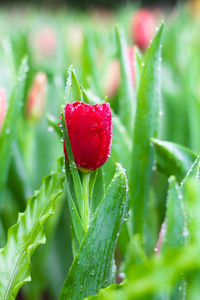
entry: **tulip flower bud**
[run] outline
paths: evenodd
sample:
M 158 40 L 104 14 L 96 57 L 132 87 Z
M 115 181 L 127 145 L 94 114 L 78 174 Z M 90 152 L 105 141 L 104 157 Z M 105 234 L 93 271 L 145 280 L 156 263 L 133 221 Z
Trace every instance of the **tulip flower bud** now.
M 91 172 L 100 167 L 105 163 L 108 158 L 111 148 L 112 134 L 111 110 L 108 103 L 92 105 L 86 103 L 80 102 L 76 102 L 72 103 L 67 103 L 65 109 L 65 120 L 72 149 L 72 150 L 77 168 L 84 172 L 84 173 Z M 64 142 L 64 152 L 67 159 L 68 159 L 66 148 Z
M 132 47 L 128 47 L 127 52 L 128 50 L 128 56 L 130 69 L 131 77 L 133 85 L 135 85 L 135 55 L 134 48 Z
M 7 106 L 6 95 L 5 90 L 2 86 L 0 89 L 0 130 L 1 130 L 6 114 L 7 110 Z
M 42 118 L 45 106 L 46 99 L 47 85 L 47 77 L 45 73 L 41 72 L 38 72 L 35 77 L 31 88 L 29 94 L 26 107 L 26 119 L 31 123 L 36 123 Z
M 150 41 L 153 37 L 156 25 L 155 22 L 153 14 L 148 10 L 144 9 L 142 9 L 137 11 L 135 15 L 133 16 L 131 24 L 131 36 L 134 42 L 138 47 L 141 51 L 145 51 L 148 48 Z
M 121 80 L 121 74 L 120 61 L 116 59 L 114 60 L 112 60 L 109 66 L 105 82 L 105 95 L 107 95 L 109 99 L 113 98 L 116 94 L 118 90 Z M 128 63 L 130 72 L 131 80 L 134 87 L 135 81 L 135 57 L 134 48 L 132 47 L 128 47 L 127 50 Z
M 46 58 L 51 57 L 55 54 L 56 50 L 56 34 L 54 30 L 50 27 L 46 27 L 42 29 L 41 29 L 38 34 L 36 38 L 36 42 L 39 53 L 42 57 Z
M 112 60 L 109 65 L 105 80 L 105 95 L 107 95 L 109 99 L 113 98 L 116 94 L 118 90 L 120 84 L 121 78 L 120 64 L 119 60 L 115 59 L 116 60 Z

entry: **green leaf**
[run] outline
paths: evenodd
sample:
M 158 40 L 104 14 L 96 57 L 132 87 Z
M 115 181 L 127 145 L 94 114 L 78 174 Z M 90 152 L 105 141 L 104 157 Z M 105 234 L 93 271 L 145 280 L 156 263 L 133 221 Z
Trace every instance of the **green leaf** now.
M 133 216 L 133 225 L 135 233 L 139 233 L 143 236 L 144 224 L 144 217 L 149 194 L 152 174 L 152 169 L 154 162 L 154 150 L 152 144 L 151 146 L 150 138 L 157 136 L 158 132 L 159 106 L 159 98 L 160 84 L 159 80 L 160 74 L 159 70 L 160 58 L 160 47 L 163 25 L 161 25 L 150 46 L 145 57 L 145 64 L 141 76 L 140 84 L 137 93 L 137 103 L 134 127 L 133 136 L 133 145 L 131 157 L 131 170 L 129 178 L 129 183 L 131 196 Z
M 157 139 L 151 139 L 154 145 L 155 149 L 155 156 L 157 169 L 162 172 L 166 174 L 167 177 L 174 175 L 177 179 L 180 182 L 186 175 L 191 166 L 194 162 L 198 155 L 194 153 L 189 149 L 181 145 L 177 144 L 171 142 L 161 141 Z
M 76 198 L 78 206 L 79 211 L 81 216 L 83 217 L 83 192 L 80 178 L 76 165 L 73 155 L 73 154 L 69 138 L 67 127 L 65 121 L 65 117 L 64 106 L 62 106 L 61 111 L 61 120 L 63 132 L 64 140 L 65 140 L 65 144 L 69 160 L 69 164 L 73 180 L 75 191 Z
M 99 82 L 97 69 L 96 64 L 97 59 L 96 50 L 96 44 L 94 30 L 93 32 L 89 26 L 85 30 L 84 37 L 82 53 L 82 72 L 81 81 L 84 87 L 87 88 L 88 86 L 88 80 L 91 79 L 90 85 L 97 94 L 99 94 Z
M 127 279 L 125 284 L 116 286 L 117 285 L 112 285 L 103 290 L 101 290 L 99 295 L 87 298 L 90 299 L 99 299 L 109 300 L 130 299 L 161 299 L 159 298 L 150 298 L 156 295 L 155 293 L 168 291 L 172 290 L 180 276 L 181 272 L 192 272 L 198 268 L 200 270 L 200 262 L 198 253 L 199 249 L 189 246 L 187 248 L 179 250 L 173 250 L 169 252 L 163 257 L 158 258 L 154 257 L 148 261 L 136 265 L 135 262 L 129 264 L 129 269 L 127 273 Z
M 46 117 L 46 119 L 50 128 L 52 128 L 57 133 L 60 138 L 62 138 L 63 135 L 62 134 L 61 130 L 59 128 L 57 119 L 53 116 L 49 114 L 47 114 Z
M 27 58 L 26 56 L 22 61 L 18 71 L 17 82 L 9 102 L 9 106 L 7 112 L 1 131 L 0 136 L 0 193 L 0 199 L 2 196 L 2 190 L 6 180 L 8 172 L 10 161 L 12 150 L 12 142 L 16 137 L 16 127 L 21 112 L 23 107 L 24 101 L 24 95 L 26 78 L 28 69 Z
M 143 70 L 143 65 L 144 63 L 142 55 L 140 51 L 137 47 L 134 47 L 135 57 L 135 83 L 136 91 L 138 90 L 140 82 L 141 75 Z
M 31 184 L 30 179 L 27 174 L 27 170 L 20 150 L 17 141 L 13 141 L 12 146 L 12 157 L 9 171 L 8 180 L 8 186 L 10 190 L 13 194 L 13 198 L 19 202 L 17 203 L 21 205 L 20 206 L 19 210 L 22 211 L 24 210 L 26 202 L 26 199 L 30 197 L 33 193 L 32 185 Z
M 121 68 L 121 80 L 120 91 L 119 110 L 119 114 L 120 118 L 126 129 L 129 133 L 132 133 L 134 115 L 135 113 L 136 99 L 135 101 L 134 89 L 130 71 L 130 66 L 128 58 L 127 45 L 122 31 L 119 31 L 116 27 L 116 38 L 118 49 L 118 55 L 120 60 Z
M 69 164 L 66 160 L 65 165 L 66 184 L 66 188 L 68 203 L 68 205 L 73 226 L 73 229 L 76 235 L 79 246 L 80 245 L 85 234 L 85 232 L 83 224 L 78 212 L 72 196 L 73 194 L 74 196 L 74 190 L 72 190 L 72 194 L 70 190 L 73 184 L 72 183 L 71 173 L 69 171 Z
M 43 178 L 40 190 L 36 192 L 34 196 L 30 197 L 27 202 L 27 206 L 25 212 L 19 214 L 18 222 L 9 229 L 6 247 L 0 250 L 0 297 L 2 300 L 9 299 L 14 299 L 22 285 L 31 280 L 30 273 L 31 267 L 30 258 L 38 246 L 45 243 L 45 235 L 43 225 L 47 218 L 54 214 L 55 204 L 56 198 L 63 192 L 62 183 L 64 179 L 62 170 L 63 158 L 58 160 L 58 170 Z
M 65 95 L 65 99 L 66 103 L 71 102 L 77 101 L 81 101 L 82 99 L 82 92 L 74 71 L 73 66 L 70 66 L 68 70 L 68 76 L 66 86 Z
M 114 257 L 114 253 L 120 229 L 124 219 L 125 210 L 127 210 L 127 197 L 126 193 L 127 187 L 125 172 L 121 166 L 117 164 L 117 170 L 104 198 L 102 201 L 91 222 L 87 232 L 70 270 L 66 280 L 62 288 L 59 300 L 66 299 L 83 299 L 88 296 L 96 294 L 102 288 L 112 283 L 113 283 L 115 274 Z
M 174 249 L 178 248 L 184 245 L 185 238 L 184 237 L 184 219 L 182 205 L 181 196 L 178 184 L 174 176 L 171 176 L 169 180 L 169 188 L 167 200 L 167 204 L 166 219 L 165 218 L 166 226 L 166 233 L 163 240 L 161 248 L 161 252 L 166 252 L 167 250 Z
M 13 84 L 16 80 L 17 74 L 16 70 L 14 57 L 13 53 L 13 49 L 12 44 L 10 38 L 6 37 L 8 38 L 3 39 L 2 44 L 5 56 L 6 62 L 9 67 L 9 71 L 11 76 L 11 80 L 13 81 Z
M 181 183 L 181 188 L 180 188 L 181 190 L 185 188 L 185 184 L 189 181 L 191 181 L 191 179 L 194 179 L 198 181 L 200 178 L 200 156 L 198 156 L 187 173 L 185 177 Z
M 95 212 L 101 201 L 104 197 L 105 193 L 105 185 L 104 180 L 103 167 L 102 167 L 98 169 L 97 168 L 97 172 L 94 184 L 91 192 L 90 195 L 91 202 L 90 207 L 90 211 L 92 214 L 95 213 Z M 90 182 L 91 184 L 91 179 Z

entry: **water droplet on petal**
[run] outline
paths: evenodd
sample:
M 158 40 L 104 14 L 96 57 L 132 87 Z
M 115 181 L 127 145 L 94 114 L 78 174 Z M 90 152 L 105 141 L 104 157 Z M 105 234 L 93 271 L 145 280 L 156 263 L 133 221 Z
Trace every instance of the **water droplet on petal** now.
M 96 130 L 97 128 L 97 122 L 96 122 L 94 123 L 90 126 L 91 131 L 92 130 Z

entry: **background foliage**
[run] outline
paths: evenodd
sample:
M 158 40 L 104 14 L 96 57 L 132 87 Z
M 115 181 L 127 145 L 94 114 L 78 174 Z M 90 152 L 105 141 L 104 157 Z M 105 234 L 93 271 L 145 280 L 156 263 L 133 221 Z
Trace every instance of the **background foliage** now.
M 115 175 L 116 162 L 121 163 L 126 170 L 131 196 L 131 211 L 125 216 L 115 253 L 116 269 L 116 282 L 123 284 L 110 286 L 101 291 L 94 299 L 184 299 L 195 299 L 199 292 L 199 208 L 199 160 L 197 159 L 189 174 L 187 173 L 200 152 L 199 132 L 200 124 L 199 53 L 200 49 L 198 9 L 192 5 L 180 5 L 171 10 L 153 9 L 157 28 L 156 35 L 146 55 L 135 48 L 135 85 L 131 80 L 127 50 L 127 46 L 133 46 L 131 20 L 138 6 L 129 3 L 122 8 L 113 11 L 92 9 L 83 13 L 68 8 L 54 11 L 25 6 L 15 10 L 2 7 L 0 11 L 0 86 L 5 87 L 9 107 L 5 121 L 0 134 L 0 235 L 1 259 L 5 254 L 5 246 L 12 232 L 18 238 L 17 229 L 21 223 L 24 229 L 23 214 L 17 220 L 18 212 L 30 213 L 31 224 L 45 225 L 46 245 L 40 246 L 31 258 L 32 268 L 27 277 L 16 280 L 28 281 L 30 272 L 33 281 L 24 285 L 16 299 L 58 299 L 62 287 L 73 261 L 71 241 L 70 217 L 66 192 L 60 195 L 61 185 L 56 186 L 51 190 L 48 185 L 48 181 L 63 182 L 62 159 L 57 163 L 57 158 L 61 156 L 63 146 L 58 125 L 61 105 L 64 104 L 65 86 L 69 66 L 73 63 L 72 85 L 77 87 L 72 92 L 71 97 L 82 97 L 85 101 L 93 104 L 102 102 L 107 94 L 113 113 L 113 139 L 112 154 L 99 174 L 96 190 L 107 189 L 114 175 L 120 177 L 126 187 L 124 171 L 119 167 Z M 46 72 L 48 79 L 48 89 L 46 105 L 42 119 L 35 123 L 31 123 L 26 114 L 26 106 L 30 89 L 35 75 L 40 71 Z M 55 216 L 45 221 L 54 211 L 53 198 L 43 216 L 31 215 L 33 200 L 39 198 L 43 199 L 43 194 L 59 196 L 56 201 Z M 119 61 L 122 78 L 114 94 L 110 94 L 109 87 L 114 83 L 110 66 L 113 61 Z M 166 232 L 158 259 L 156 246 L 161 226 L 165 218 Z M 37 229 L 28 252 L 30 257 L 38 244 L 45 243 L 44 233 L 38 237 Z M 67 282 L 76 275 L 72 266 Z M 164 30 L 159 26 L 162 18 L 165 22 Z M 77 256 L 84 258 L 87 248 Z M 81 269 L 77 257 L 73 264 Z M 106 287 L 103 277 L 100 287 Z M 97 216 L 93 223 L 98 228 Z M 21 286 L 16 286 L 14 297 Z M 82 277 L 77 286 L 81 289 Z M 12 266 L 11 255 L 8 262 Z M 22 234 L 20 241 L 25 238 Z M 49 177 L 42 178 L 50 173 Z

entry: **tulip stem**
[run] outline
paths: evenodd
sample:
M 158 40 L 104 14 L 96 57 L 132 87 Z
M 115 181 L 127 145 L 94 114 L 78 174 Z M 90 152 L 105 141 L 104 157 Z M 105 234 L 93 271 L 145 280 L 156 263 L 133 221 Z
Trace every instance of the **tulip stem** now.
M 90 177 L 90 173 L 83 173 L 82 181 L 83 193 L 83 199 L 84 205 L 83 203 L 84 208 L 83 217 L 83 222 L 86 232 L 89 222 L 89 216 L 90 212 L 89 205 L 89 185 Z

